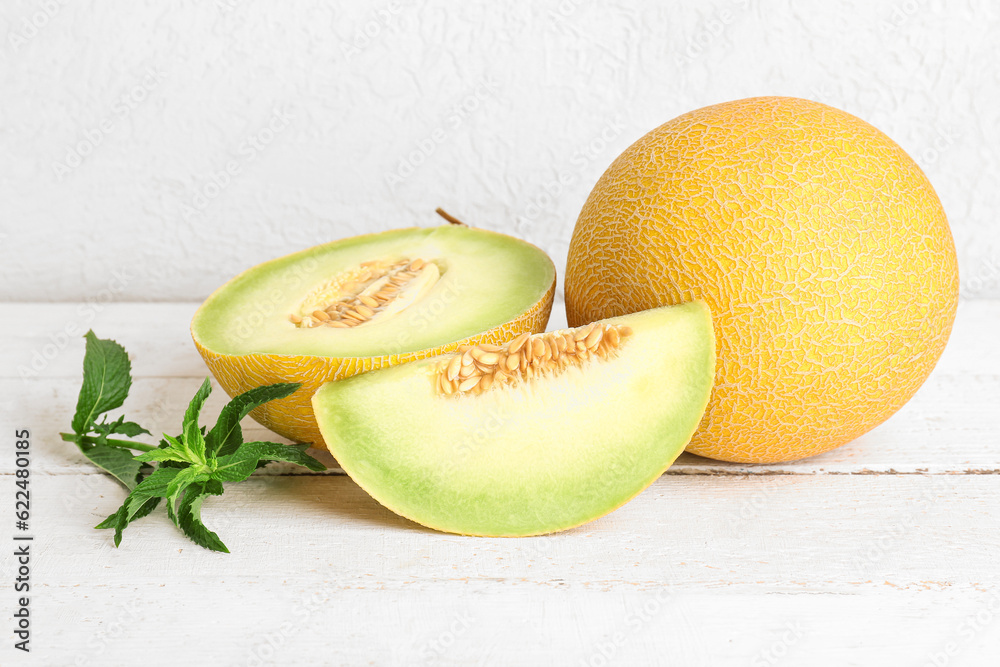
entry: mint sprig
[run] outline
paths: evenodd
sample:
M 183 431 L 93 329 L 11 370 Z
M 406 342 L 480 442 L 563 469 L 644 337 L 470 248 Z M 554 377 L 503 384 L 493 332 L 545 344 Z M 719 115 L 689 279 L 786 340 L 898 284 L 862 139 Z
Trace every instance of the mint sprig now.
M 105 413 L 122 406 L 131 386 L 131 364 L 123 347 L 112 340 L 99 340 L 91 330 L 86 335 L 86 348 L 83 380 L 72 422 L 73 433 L 61 433 L 62 439 L 76 443 L 82 452 L 92 463 L 113 476 L 131 491 L 138 484 L 147 465 L 135 460 L 130 450 L 147 450 L 156 448 L 142 443 L 110 438 L 109 436 L 117 434 L 131 438 L 150 432 L 134 422 L 126 422 L 123 417 L 109 422 Z
M 223 482 L 239 482 L 270 461 L 287 461 L 318 471 L 326 469 L 323 464 L 305 453 L 306 445 L 288 445 L 264 441 L 244 442 L 240 421 L 253 409 L 270 401 L 289 396 L 301 387 L 296 383 L 284 383 L 254 388 L 232 399 L 222 410 L 213 428 L 208 430 L 199 424 L 200 413 L 211 390 L 210 380 L 206 378 L 189 404 L 182 422 L 182 432 L 176 436 L 164 434 L 158 447 L 134 441 L 108 438 L 115 433 L 131 438 L 150 431 L 121 417 L 109 423 L 106 414 L 99 423 L 97 417 L 124 404 L 132 383 L 130 362 L 124 348 L 112 340 L 98 339 L 91 330 L 87 335 L 87 349 L 84 361 L 84 379 L 72 424 L 74 433 L 61 433 L 64 440 L 75 442 L 90 461 L 118 479 L 130 491 L 121 508 L 95 527 L 115 530 L 114 543 L 119 546 L 125 529 L 130 523 L 151 513 L 162 500 L 166 500 L 167 515 L 192 541 L 208 549 L 229 553 L 219 536 L 204 525 L 201 519 L 201 508 L 206 497 L 223 495 Z M 142 452 L 134 456 L 129 449 Z

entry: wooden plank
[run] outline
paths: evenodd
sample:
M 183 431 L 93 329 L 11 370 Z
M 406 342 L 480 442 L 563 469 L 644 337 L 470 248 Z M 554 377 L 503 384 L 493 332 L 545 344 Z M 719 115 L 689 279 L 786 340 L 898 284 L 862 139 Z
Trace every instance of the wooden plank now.
M 204 522 L 221 536 L 234 553 L 223 556 L 196 547 L 179 534 L 161 511 L 130 526 L 120 549 L 113 548 L 111 532 L 91 529 L 119 506 L 125 493 L 104 475 L 34 475 L 33 480 L 33 530 L 45 563 L 44 581 L 51 585 L 102 585 L 124 581 L 137 585 L 224 579 L 233 582 L 279 580 L 311 585 L 330 578 L 343 588 L 433 589 L 448 581 L 496 582 L 529 589 L 558 587 L 560 582 L 602 590 L 656 591 L 668 584 L 680 590 L 766 590 L 787 593 L 820 592 L 847 593 L 861 589 L 941 590 L 962 584 L 988 590 L 1000 584 L 995 554 L 1000 552 L 1000 485 L 992 475 L 870 475 L 682 476 L 664 477 L 630 503 L 607 516 L 579 528 L 549 536 L 515 539 L 464 537 L 435 532 L 401 518 L 380 506 L 345 476 L 263 477 L 228 487 L 225 496 L 206 501 Z M 3 475 L 0 482 L 12 487 L 12 478 Z M 163 561 L 163 571 L 146 565 Z
M 667 474 L 829 474 L 887 472 L 975 473 L 1000 472 L 1000 386 L 1000 375 L 947 375 L 942 370 L 935 372 L 914 398 L 902 410 L 884 424 L 850 444 L 826 454 L 801 461 L 769 465 L 742 465 L 719 462 L 684 454 Z M 26 381 L 0 378 L 0 424 L 33 428 L 37 443 L 42 444 L 36 466 L 51 472 L 87 471 L 89 467 L 71 444 L 60 442 L 58 433 L 69 428 L 79 389 L 80 379 L 51 379 Z M 203 378 L 137 378 L 125 407 L 127 416 L 148 427 L 153 433 L 178 432 L 184 409 Z M 217 384 L 204 411 L 207 419 L 215 417 L 228 398 Z M 282 440 L 249 418 L 245 422 L 247 438 Z M 292 466 L 269 468 L 271 473 L 296 471 Z M 10 471 L 12 462 L 0 459 L 0 471 Z
M 89 528 L 121 502 L 121 491 L 105 477 L 90 475 L 37 475 L 34 479 L 36 568 L 32 599 L 38 664 L 132 665 L 140 654 L 142 664 L 525 664 L 607 665 L 612 664 L 760 665 L 926 664 L 953 643 L 964 664 L 987 664 L 1000 648 L 1000 575 L 994 563 L 1000 544 L 1000 487 L 993 476 L 687 476 L 662 478 L 631 504 L 587 526 L 549 537 L 517 539 L 468 538 L 427 531 L 382 509 L 345 477 L 260 478 L 232 487 L 223 498 L 207 501 L 204 520 L 221 534 L 234 553 L 215 555 L 190 544 L 159 514 L 130 527 L 120 550 L 112 547 L 109 532 Z M 151 632 L 170 635 L 170 651 L 149 652 Z M 0 578 L 11 581 L 13 563 L 5 557 Z M 0 662 L 10 662 L 13 650 L 5 642 Z
M 1000 301 L 963 302 L 951 343 L 927 383 L 899 413 L 881 426 L 843 448 L 809 459 L 783 464 L 753 466 L 723 463 L 684 454 L 670 470 L 670 474 L 801 474 L 891 472 L 973 473 L 1000 471 L 1000 357 L 1000 351 L 983 332 L 1000 330 Z M 58 431 L 66 428 L 77 396 L 83 350 L 82 340 L 56 350 L 56 342 L 70 339 L 49 336 L 62 322 L 71 321 L 79 306 L 72 304 L 0 304 L 0 354 L 7 377 L 0 379 L 0 412 L 27 417 L 43 442 L 58 444 L 43 461 L 50 471 L 79 471 L 81 459 L 65 452 L 56 439 Z M 128 404 L 130 415 L 156 431 L 177 429 L 180 414 L 207 370 L 188 339 L 187 324 L 197 304 L 107 304 L 92 323 L 103 336 L 115 335 L 133 354 L 136 385 Z M 34 379 L 22 380 L 16 368 L 45 351 L 53 353 Z M 206 414 L 214 414 L 225 399 L 217 388 Z M 247 433 L 256 438 L 276 438 L 264 429 L 250 425 Z M 272 472 L 291 471 L 290 467 L 275 467 Z M 3 462 L 0 471 L 9 469 L 9 462 Z M 23 330 L 14 325 L 26 320 Z
M 148 303 L 64 304 L 0 303 L 0 373 L 9 378 L 79 378 L 85 348 L 82 336 L 91 328 L 99 337 L 115 339 L 127 349 L 133 362 L 133 372 L 136 377 L 203 377 L 207 371 L 190 338 L 189 325 L 198 303 Z
M 560 585 L 538 590 L 476 582 L 449 582 L 430 591 L 414 588 L 391 590 L 339 587 L 333 574 L 326 582 L 236 581 L 191 575 L 189 582 L 135 585 L 118 581 L 97 586 L 44 586 L 36 591 L 36 630 L 32 660 L 17 662 L 8 643 L 0 651 L 2 664 L 91 665 L 132 667 L 136 665 L 285 665 L 329 667 L 333 665 L 445 665 L 603 667 L 609 665 L 682 665 L 686 667 L 761 667 L 781 664 L 840 667 L 847 665 L 994 665 L 1000 646 L 1000 599 L 990 593 L 963 587 L 940 591 L 868 591 L 851 594 L 754 594 L 720 591 L 659 592 L 597 589 Z M 180 553 L 165 569 L 184 562 Z

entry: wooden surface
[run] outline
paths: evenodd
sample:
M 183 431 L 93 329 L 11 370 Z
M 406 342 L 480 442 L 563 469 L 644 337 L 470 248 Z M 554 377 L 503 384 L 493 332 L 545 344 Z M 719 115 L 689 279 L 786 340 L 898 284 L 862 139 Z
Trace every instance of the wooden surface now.
M 34 555 L 31 598 L 32 654 L 12 650 L 15 564 L 10 549 L 0 563 L 6 640 L 0 650 L 0 665 L 467 665 L 997 665 L 1000 652 L 1000 350 L 1000 301 L 963 302 L 951 342 L 934 374 L 913 400 L 891 420 L 848 446 L 813 459 L 778 465 L 745 466 L 685 456 L 639 498 L 603 519 L 559 535 L 521 539 L 466 538 L 429 531 L 383 509 L 337 470 L 317 475 L 274 465 L 205 504 L 205 520 L 234 551 L 229 555 L 206 552 L 184 539 L 160 512 L 130 527 L 120 550 L 113 547 L 111 533 L 90 528 L 120 505 L 124 493 L 56 435 L 67 429 L 79 388 L 85 329 L 119 340 L 131 353 L 136 381 L 125 410 L 152 430 L 177 430 L 184 407 L 206 373 L 186 330 L 196 304 L 0 304 L 0 406 L 6 453 L 0 460 L 1 495 L 13 504 L 13 429 L 31 428 Z M 206 412 L 213 415 L 226 399 L 217 388 Z M 248 436 L 265 437 L 268 432 L 248 420 Z

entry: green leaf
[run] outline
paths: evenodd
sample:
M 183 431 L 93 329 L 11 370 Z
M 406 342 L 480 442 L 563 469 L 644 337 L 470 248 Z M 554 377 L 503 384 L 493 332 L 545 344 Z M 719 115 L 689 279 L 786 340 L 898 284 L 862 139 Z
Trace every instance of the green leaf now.
M 94 445 L 83 451 L 84 455 L 95 465 L 109 473 L 131 491 L 135 488 L 139 481 L 142 462 L 134 458 L 129 451 L 122 449 L 98 444 Z
M 128 525 L 127 512 L 124 503 L 116 512 L 100 523 L 94 528 L 99 529 L 106 529 L 115 528 L 114 544 L 116 548 L 120 546 L 122 539 L 124 528 Z
M 219 458 L 215 470 L 212 474 L 212 478 L 222 481 L 236 482 L 245 480 L 256 469 L 258 461 L 285 461 L 304 466 L 311 470 L 321 471 L 326 469 L 325 465 L 304 452 L 304 446 L 287 445 L 273 442 L 258 441 L 244 444 L 233 454 Z
M 310 470 L 317 472 L 326 470 L 326 466 L 320 461 L 305 453 L 309 445 L 288 445 L 263 441 L 247 443 L 244 445 L 261 449 L 260 459 L 268 461 L 285 461 L 305 467 Z
M 148 499 L 158 497 L 162 498 L 168 497 L 170 486 L 178 474 L 188 469 L 168 468 L 157 468 L 131 491 L 124 503 L 126 510 L 126 516 L 129 521 L 141 510 L 143 505 Z
M 171 449 L 176 455 L 177 450 L 173 443 L 179 444 L 179 440 L 182 436 L 179 435 L 175 437 L 164 434 L 159 443 L 159 449 Z M 191 463 L 185 459 L 184 461 L 178 461 L 167 458 L 160 461 L 160 468 L 169 467 L 180 468 L 187 467 Z
M 150 431 L 142 427 L 137 423 L 129 421 L 124 421 L 124 416 L 120 416 L 118 420 L 106 425 L 109 427 L 106 434 L 121 434 L 130 437 L 135 437 L 142 434 L 150 434 Z M 101 428 L 96 429 L 101 432 Z
M 159 448 L 140 454 L 137 458 L 142 461 L 152 462 L 157 461 L 163 463 L 170 462 L 188 465 L 205 465 L 206 462 L 197 458 L 197 453 L 191 451 L 184 443 L 185 435 L 175 437 L 163 433 Z
M 206 463 L 205 452 L 206 448 L 204 434 L 198 423 L 200 412 L 211 390 L 211 381 L 206 378 L 192 399 L 185 413 L 183 421 L 183 434 L 180 440 L 190 456 L 191 462 Z
M 177 436 L 173 436 L 163 433 L 159 445 L 159 449 L 170 449 L 179 453 L 186 453 L 186 451 L 182 441 L 183 439 L 183 434 Z
M 256 387 L 233 398 L 221 411 L 217 422 L 206 438 L 206 452 L 208 457 L 231 455 L 243 441 L 243 437 L 240 422 L 253 409 L 268 402 L 289 396 L 300 388 L 300 383 L 281 383 L 266 386 Z
M 242 449 L 235 453 L 218 459 L 216 470 L 211 474 L 212 478 L 221 482 L 238 482 L 243 481 L 249 477 L 256 469 L 259 458 L 251 452 L 242 453 Z
M 105 445 L 109 444 L 108 436 L 112 434 L 123 434 L 129 437 L 134 437 L 141 434 L 149 434 L 149 431 L 134 422 L 125 422 L 123 415 L 113 422 L 94 424 L 92 428 L 98 435 L 95 439 L 95 444 L 101 445 Z M 137 443 L 138 447 L 143 447 L 144 443 Z M 86 447 L 81 447 L 82 450 L 86 451 Z
M 124 348 L 113 340 L 99 340 L 91 330 L 86 335 L 86 349 L 84 361 L 83 380 L 72 425 L 74 431 L 78 434 L 83 434 L 89 431 L 96 420 L 97 415 L 119 407 L 123 404 L 131 385 L 130 363 Z
M 111 515 L 106 519 L 95 527 L 97 529 L 106 529 L 115 528 L 115 533 L 114 542 L 116 547 L 120 546 L 122 540 L 123 530 L 131 523 L 150 514 L 160 502 L 161 498 L 157 497 L 152 497 L 147 499 L 130 519 L 127 518 L 127 512 L 124 504 L 116 513 Z
M 155 507 L 159 504 L 162 499 L 159 497 L 150 497 L 131 518 L 130 522 L 133 522 L 150 514 Z
M 118 511 L 96 526 L 98 528 L 115 528 L 115 547 L 120 545 L 123 531 L 132 521 L 147 515 L 156 507 L 160 498 L 165 496 L 169 483 L 180 470 L 172 468 L 155 470 L 134 488 L 129 494 Z
M 125 511 L 124 504 L 114 513 L 110 515 L 103 521 L 96 525 L 94 529 L 108 529 L 113 528 L 117 525 L 120 515 Z
M 210 495 L 221 495 L 223 491 L 222 483 L 214 480 L 208 480 L 191 484 L 187 489 L 176 513 L 178 525 L 185 534 L 198 545 L 211 550 L 228 553 L 228 549 L 215 532 L 211 531 L 201 521 L 201 508 L 205 498 Z
M 168 515 L 175 524 L 179 526 L 179 521 L 176 513 L 177 503 L 183 493 L 190 485 L 209 480 L 210 476 L 207 468 L 203 466 L 192 467 L 177 469 L 175 475 L 168 484 L 166 492 Z
M 185 454 L 172 447 L 164 449 L 157 449 L 134 456 L 136 460 L 144 462 L 158 462 L 171 461 L 183 463 L 193 463 L 187 459 Z

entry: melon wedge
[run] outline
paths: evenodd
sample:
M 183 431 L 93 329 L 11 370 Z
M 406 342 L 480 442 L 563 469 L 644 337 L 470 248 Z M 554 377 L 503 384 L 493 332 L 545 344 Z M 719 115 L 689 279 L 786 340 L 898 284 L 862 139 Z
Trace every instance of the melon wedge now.
M 425 526 L 452 533 L 489 536 L 526 536 L 560 531 L 600 517 L 627 502 L 654 481 L 683 450 L 698 425 L 709 399 L 714 373 L 715 346 L 710 311 L 703 302 L 693 302 L 604 320 L 575 330 L 520 336 L 502 347 L 476 346 L 326 384 L 311 399 L 319 427 L 332 454 L 354 481 L 387 508 Z

